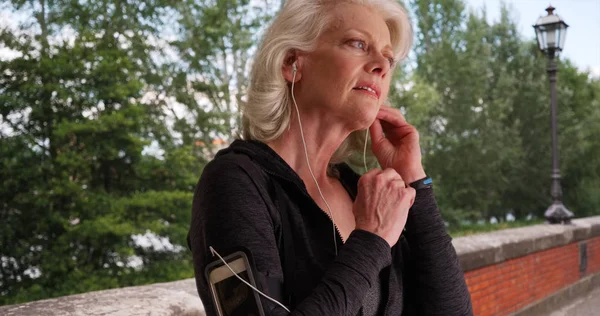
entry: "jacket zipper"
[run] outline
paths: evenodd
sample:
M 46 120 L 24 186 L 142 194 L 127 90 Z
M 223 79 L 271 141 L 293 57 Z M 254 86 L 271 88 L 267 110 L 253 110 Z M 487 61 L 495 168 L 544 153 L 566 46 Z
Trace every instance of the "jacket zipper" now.
M 336 236 L 340 240 L 343 245 L 344 241 L 338 227 L 337 226 L 331 216 L 320 207 L 306 191 L 307 190 L 303 188 L 293 181 L 284 178 L 284 180 L 291 182 L 306 196 L 304 197 L 308 197 L 309 199 L 313 204 L 318 209 L 325 214 L 335 228 Z M 276 177 L 282 178 L 279 175 L 271 171 L 264 168 L 262 168 L 266 173 Z M 335 240 L 336 244 L 336 250 L 338 247 L 338 241 L 337 239 Z
M 298 189 L 312 202 L 314 206 L 327 216 L 330 221 L 335 229 L 336 236 L 343 245 L 344 241 L 341 234 L 338 228 L 331 216 L 320 207 L 308 193 L 307 191 L 295 182 L 287 179 L 283 178 L 285 180 L 293 183 L 296 187 Z M 389 298 L 389 292 L 386 301 L 385 306 L 383 311 L 385 316 L 388 312 Z M 271 171 L 261 167 L 267 174 L 280 178 L 282 177 L 275 173 Z M 363 316 L 365 315 L 362 306 L 358 315 Z M 336 249 L 338 249 L 338 239 L 335 240 L 336 245 Z

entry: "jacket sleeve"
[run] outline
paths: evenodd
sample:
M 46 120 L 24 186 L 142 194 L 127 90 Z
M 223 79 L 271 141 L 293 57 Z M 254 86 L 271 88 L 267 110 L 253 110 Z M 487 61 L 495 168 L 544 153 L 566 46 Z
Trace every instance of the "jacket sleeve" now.
M 215 308 L 210 296 L 208 285 L 204 271 L 206 266 L 214 260 L 207 247 L 211 246 L 218 251 L 235 247 L 244 247 L 250 251 L 258 274 L 283 280 L 283 276 L 274 223 L 264 199 L 255 183 L 248 173 L 233 160 L 227 160 L 225 156 L 212 161 L 206 167 L 196 188 L 194 196 L 191 227 L 189 236 L 190 246 L 192 250 L 197 289 L 206 311 L 207 315 L 216 315 Z M 357 230 L 352 233 L 344 245 L 339 250 L 338 256 L 328 268 L 321 280 L 311 294 L 296 306 L 290 315 L 356 315 L 372 282 L 383 268 L 391 263 L 391 251 L 386 241 L 378 236 L 369 232 Z M 284 309 L 263 299 L 263 307 L 267 315 L 287 315 Z M 258 287 L 268 294 L 268 289 Z
M 409 269 L 415 288 L 405 290 L 417 292 L 408 294 L 415 299 L 415 305 L 418 315 L 473 315 L 471 300 L 461 267 L 455 250 L 452 244 L 452 239 L 447 232 L 431 188 L 417 190 L 415 201 L 409 212 L 406 227 L 405 236 L 410 248 L 410 258 Z

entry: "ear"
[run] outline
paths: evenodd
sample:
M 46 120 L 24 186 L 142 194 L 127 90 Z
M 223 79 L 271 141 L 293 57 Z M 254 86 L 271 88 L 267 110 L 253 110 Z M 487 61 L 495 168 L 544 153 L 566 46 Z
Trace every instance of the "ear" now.
M 301 67 L 303 58 L 304 57 L 299 55 L 295 52 L 289 52 L 285 57 L 283 62 L 282 69 L 282 73 L 286 81 L 291 83 L 294 78 L 294 65 L 296 66 L 295 77 L 295 82 L 297 82 L 301 79 L 302 75 Z

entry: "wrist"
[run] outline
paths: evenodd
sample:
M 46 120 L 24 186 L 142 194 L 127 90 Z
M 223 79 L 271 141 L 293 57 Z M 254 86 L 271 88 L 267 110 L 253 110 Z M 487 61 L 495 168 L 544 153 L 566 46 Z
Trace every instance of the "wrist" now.
M 355 227 L 355 231 L 363 231 L 367 233 L 372 234 L 382 239 L 383 240 L 391 247 L 395 244 L 387 240 L 384 236 L 386 236 L 386 234 L 384 232 L 377 228 L 373 229 L 364 227 Z
M 403 172 L 398 172 L 401 176 L 403 180 L 407 185 L 413 182 L 424 178 L 427 176 L 423 168 L 421 168 L 423 167 L 408 171 L 404 170 Z

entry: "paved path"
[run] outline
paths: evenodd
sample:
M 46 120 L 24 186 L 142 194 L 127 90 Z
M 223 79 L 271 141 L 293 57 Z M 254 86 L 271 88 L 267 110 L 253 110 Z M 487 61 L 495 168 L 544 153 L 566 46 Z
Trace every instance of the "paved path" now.
M 550 314 L 550 316 L 595 316 L 600 315 L 600 288 L 597 288 L 592 291 L 586 296 L 576 300 L 569 305 L 562 308 L 562 309 Z

